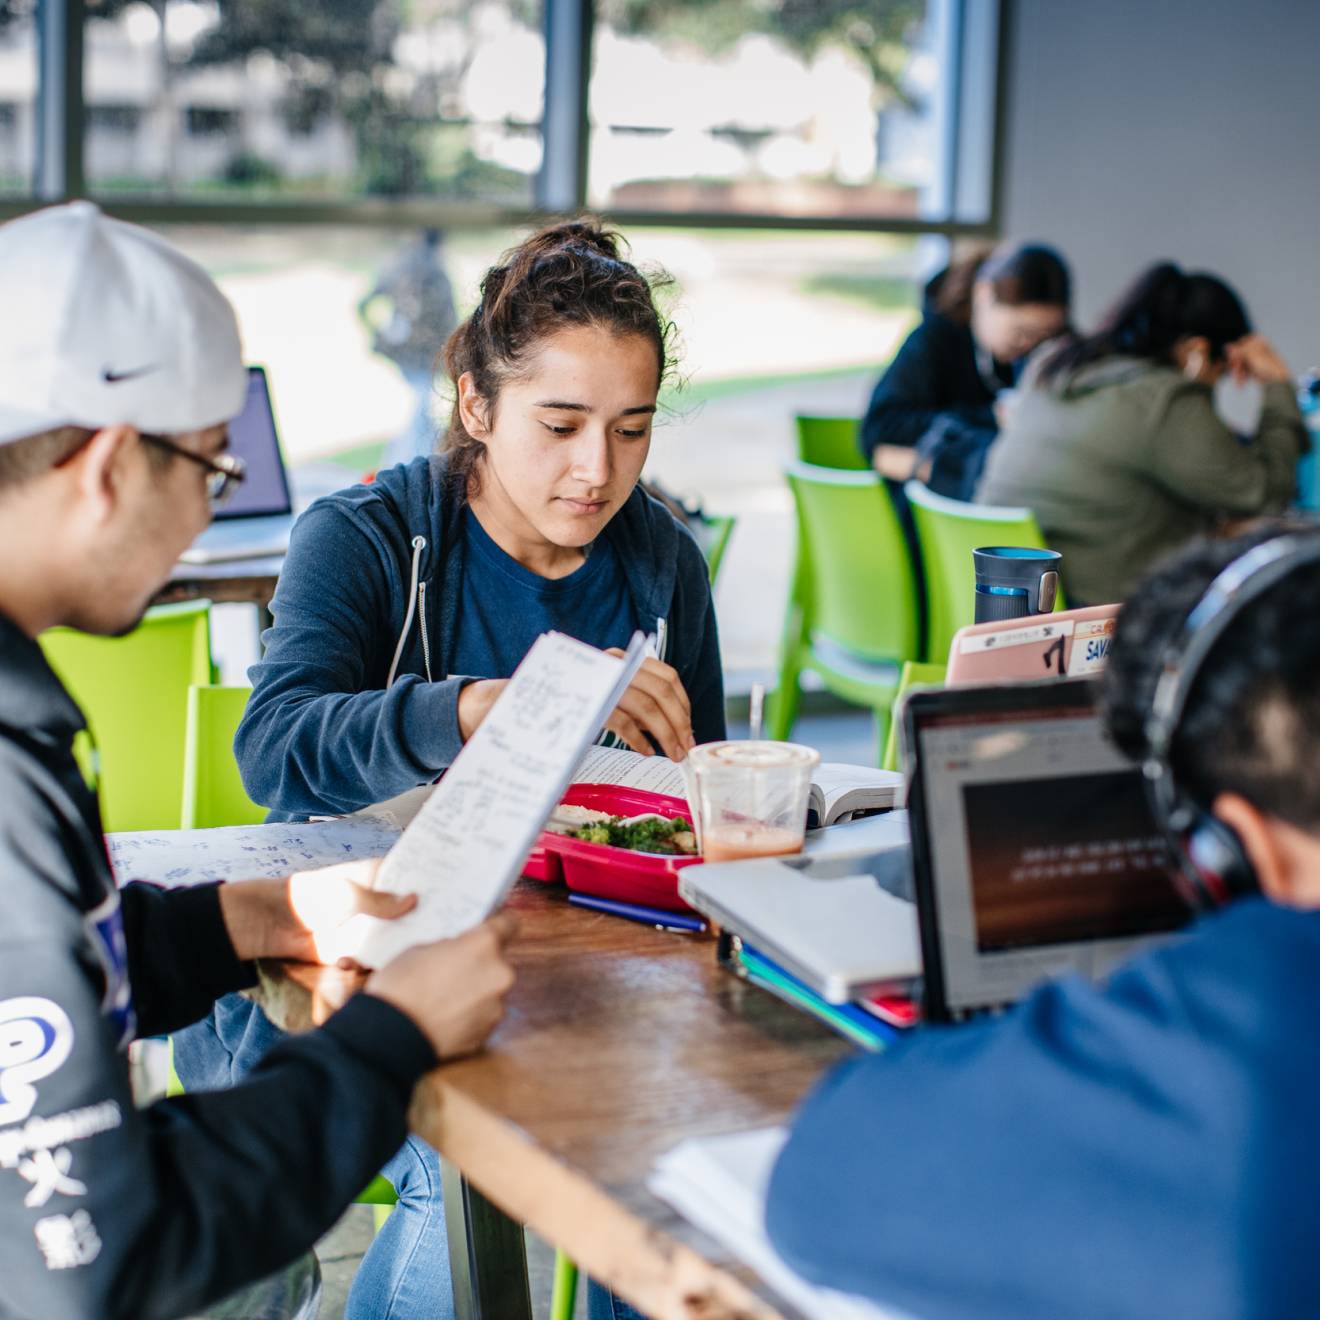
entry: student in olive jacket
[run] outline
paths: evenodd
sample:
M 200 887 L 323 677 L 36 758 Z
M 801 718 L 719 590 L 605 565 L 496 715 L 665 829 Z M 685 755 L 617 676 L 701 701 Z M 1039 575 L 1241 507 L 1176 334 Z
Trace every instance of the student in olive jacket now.
M 1209 274 L 1187 274 L 1171 263 L 1159 263 L 1140 277 L 1095 335 L 1066 342 L 1033 364 L 1005 429 L 990 453 L 976 497 L 983 503 L 1026 506 L 1035 511 L 1049 545 L 1063 554 L 1062 576 L 1070 604 L 1120 602 L 1157 559 L 1225 523 L 1283 510 L 1294 496 L 1296 464 L 1306 440 L 1287 366 L 1264 338 L 1252 333 L 1246 311 L 1230 287 Z M 1255 379 L 1263 386 L 1262 410 L 1254 437 L 1244 442 L 1215 413 L 1212 387 L 1228 371 L 1238 380 Z

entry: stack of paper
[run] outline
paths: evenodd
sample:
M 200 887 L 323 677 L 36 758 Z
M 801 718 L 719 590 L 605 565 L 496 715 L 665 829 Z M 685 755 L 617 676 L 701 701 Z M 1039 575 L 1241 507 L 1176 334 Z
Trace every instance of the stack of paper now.
M 764 1220 L 766 1198 L 772 1167 L 787 1137 L 784 1128 L 773 1128 L 685 1141 L 659 1158 L 648 1182 L 651 1191 L 749 1266 L 772 1290 L 813 1320 L 906 1320 L 899 1312 L 882 1308 L 864 1299 L 814 1285 L 793 1271 L 775 1251 L 766 1234 Z

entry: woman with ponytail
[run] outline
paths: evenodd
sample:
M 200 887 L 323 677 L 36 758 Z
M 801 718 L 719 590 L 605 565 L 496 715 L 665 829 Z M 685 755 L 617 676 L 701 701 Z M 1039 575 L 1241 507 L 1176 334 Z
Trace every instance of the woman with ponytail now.
M 620 236 L 589 220 L 557 225 L 530 236 L 486 274 L 479 306 L 446 344 L 446 368 L 457 394 L 441 452 L 384 471 L 372 482 L 317 501 L 298 521 L 272 607 L 275 619 L 234 746 L 248 793 L 278 820 L 349 812 L 437 778 L 472 735 L 539 634 L 553 628 L 600 648 L 624 647 L 637 629 L 658 635 L 661 655 L 647 661 L 606 724 L 614 739 L 641 752 L 680 759 L 694 743 L 725 737 L 719 642 L 706 565 L 692 536 L 637 485 L 649 448 L 659 388 L 669 371 L 672 327 L 657 310 L 653 283 L 625 258 Z M 400 1200 L 364 1259 L 348 1301 L 348 1320 L 400 1320 L 453 1315 L 437 1158 L 424 1144 L 412 1138 L 384 1171 Z M 254 1005 L 232 996 L 218 1003 L 213 1019 L 175 1037 L 175 1067 L 188 1090 L 221 1085 L 251 1069 L 280 1034 Z
M 1186 272 L 1164 261 L 1143 272 L 1093 334 L 1043 348 L 1029 366 L 1019 398 L 990 454 L 976 498 L 985 503 L 1033 508 L 1049 544 L 1063 555 L 1063 579 L 1071 604 L 1120 602 L 1156 561 L 1197 536 L 1228 522 L 1284 510 L 1295 492 L 1295 470 L 1305 439 L 1287 365 L 1264 337 L 1253 333 L 1245 308 L 1230 286 L 1211 274 Z M 1214 410 L 1213 386 L 1228 373 L 1239 383 L 1253 379 L 1263 386 L 1260 417 L 1253 437 L 1245 441 L 1231 431 Z

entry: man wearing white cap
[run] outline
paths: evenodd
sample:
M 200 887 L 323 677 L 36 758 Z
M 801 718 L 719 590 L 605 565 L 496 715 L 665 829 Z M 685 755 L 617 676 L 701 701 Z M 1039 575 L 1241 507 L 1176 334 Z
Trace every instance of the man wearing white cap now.
M 243 473 L 227 449 L 226 423 L 243 404 L 245 377 L 234 312 L 206 274 L 155 236 L 75 202 L 0 226 L 0 742 L 0 1314 L 55 1320 L 84 1316 L 165 1317 L 186 1314 L 304 1254 L 404 1140 L 407 1103 L 416 1080 L 439 1060 L 477 1048 L 497 1020 L 511 976 L 501 952 L 512 926 L 502 916 L 457 940 L 416 948 L 381 970 L 323 1028 L 281 1045 L 240 1087 L 133 1108 L 123 1050 L 133 1037 L 170 1031 L 203 1017 L 217 996 L 253 983 L 255 957 L 316 957 L 318 939 L 355 910 L 397 917 L 413 903 L 369 890 L 370 867 L 338 867 L 289 879 L 166 891 L 137 883 L 115 890 L 95 802 L 71 754 L 84 721 L 33 639 L 58 623 L 105 635 L 131 630 L 175 561 Z

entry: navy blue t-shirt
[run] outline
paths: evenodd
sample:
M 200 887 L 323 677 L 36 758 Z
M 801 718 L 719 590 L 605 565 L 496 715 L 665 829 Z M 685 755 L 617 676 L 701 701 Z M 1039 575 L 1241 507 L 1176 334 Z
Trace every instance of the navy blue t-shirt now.
M 469 508 L 463 514 L 464 565 L 451 662 L 451 673 L 482 678 L 509 677 L 540 634 L 553 629 L 600 648 L 625 647 L 640 623 L 615 549 L 603 538 L 594 543 L 582 567 L 557 581 L 543 578 L 517 562 L 493 541 Z

